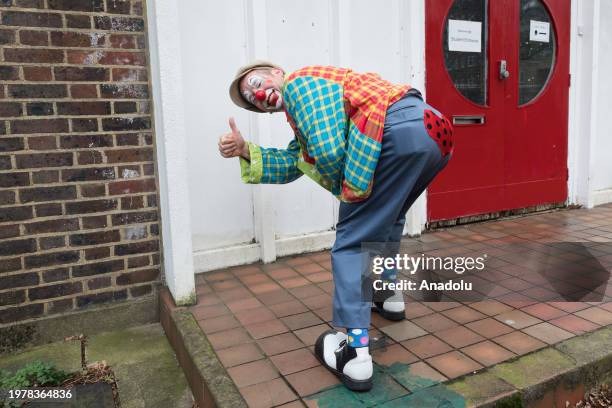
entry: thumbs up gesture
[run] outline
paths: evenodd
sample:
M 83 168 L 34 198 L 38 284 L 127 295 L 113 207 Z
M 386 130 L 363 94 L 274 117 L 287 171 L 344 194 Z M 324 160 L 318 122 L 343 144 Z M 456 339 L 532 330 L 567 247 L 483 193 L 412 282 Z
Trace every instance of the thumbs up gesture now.
M 247 159 L 249 159 L 248 149 L 244 139 L 241 134 L 236 125 L 234 118 L 230 116 L 229 121 L 229 125 L 231 132 L 220 137 L 218 145 L 220 153 L 223 157 L 228 158 L 241 156 Z

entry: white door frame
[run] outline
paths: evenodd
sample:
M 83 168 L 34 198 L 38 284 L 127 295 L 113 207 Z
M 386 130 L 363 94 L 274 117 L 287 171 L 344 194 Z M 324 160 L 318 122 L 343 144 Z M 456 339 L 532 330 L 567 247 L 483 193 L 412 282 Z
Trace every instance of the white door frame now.
M 178 2 L 161 0 L 146 1 L 147 14 L 151 85 L 154 113 L 155 142 L 157 157 L 161 221 L 163 276 L 175 302 L 179 306 L 194 304 L 196 299 L 191 230 L 191 216 L 188 183 L 187 152 L 187 142 L 185 129 L 182 81 L 181 49 Z
M 568 135 L 568 202 L 590 208 L 595 205 L 594 196 L 591 182 L 593 171 L 592 156 L 594 145 L 594 140 L 593 136 L 597 129 L 598 105 L 596 100 L 599 56 L 600 10 L 601 4 L 600 0 L 583 1 L 579 0 L 572 0 L 571 22 L 570 62 L 571 85 L 570 89 Z

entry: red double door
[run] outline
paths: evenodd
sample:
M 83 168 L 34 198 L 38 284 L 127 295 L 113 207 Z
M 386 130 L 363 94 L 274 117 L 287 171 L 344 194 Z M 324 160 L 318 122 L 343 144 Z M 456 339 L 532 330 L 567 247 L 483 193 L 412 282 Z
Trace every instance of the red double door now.
M 426 0 L 426 83 L 427 101 L 455 122 L 455 154 L 449 164 L 428 189 L 428 221 L 442 220 L 565 201 L 567 197 L 567 145 L 569 81 L 570 0 Z

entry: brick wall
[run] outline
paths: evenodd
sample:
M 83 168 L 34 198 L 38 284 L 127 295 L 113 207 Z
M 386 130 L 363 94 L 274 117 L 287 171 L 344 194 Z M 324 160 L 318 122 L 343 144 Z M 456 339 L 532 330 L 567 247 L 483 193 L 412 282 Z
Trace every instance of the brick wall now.
M 60 314 L 101 304 L 152 295 L 160 276 L 159 234 L 153 139 L 151 123 L 144 12 L 142 0 L 0 0 L 0 327 L 35 318 Z

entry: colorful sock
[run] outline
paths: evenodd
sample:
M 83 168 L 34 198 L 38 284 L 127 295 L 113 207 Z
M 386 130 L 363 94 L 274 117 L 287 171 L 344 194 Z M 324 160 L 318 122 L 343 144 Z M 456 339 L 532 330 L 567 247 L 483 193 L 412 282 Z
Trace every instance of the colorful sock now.
M 385 282 L 396 282 L 397 276 L 397 271 L 394 267 L 393 269 L 386 269 L 382 272 L 381 277 L 381 279 Z
M 347 342 L 350 347 L 355 347 L 355 348 L 368 346 L 369 342 L 368 329 L 349 329 L 347 332 L 348 337 Z

